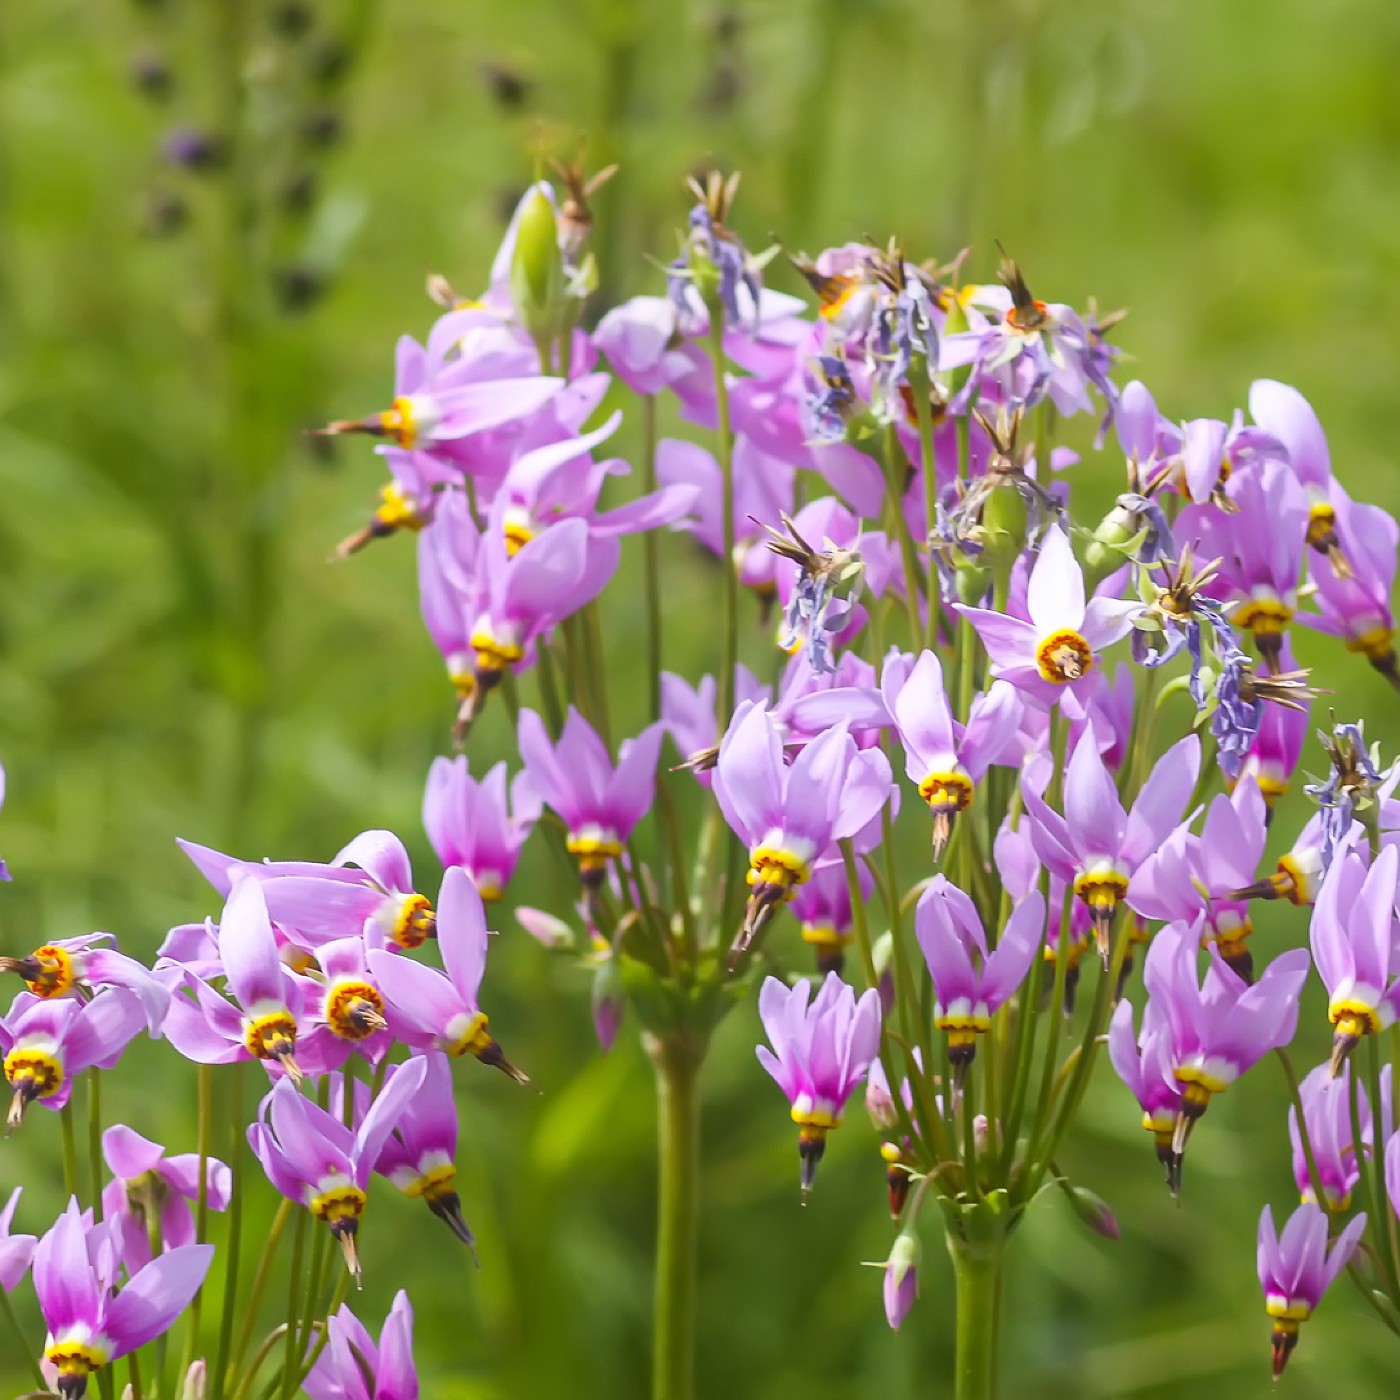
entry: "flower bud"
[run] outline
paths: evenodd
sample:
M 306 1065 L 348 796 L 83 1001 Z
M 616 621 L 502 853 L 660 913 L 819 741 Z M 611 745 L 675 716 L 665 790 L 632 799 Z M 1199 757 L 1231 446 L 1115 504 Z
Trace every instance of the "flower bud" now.
M 591 995 L 591 1007 L 595 1031 L 601 1047 L 606 1052 L 611 1049 L 621 1024 L 624 1007 L 624 990 L 616 959 L 610 956 L 601 963 L 594 977 Z
M 207 1366 L 205 1360 L 199 1359 L 192 1363 L 184 1379 L 179 1396 L 179 1400 L 205 1400 L 207 1389 Z
M 885 1266 L 884 1283 L 884 1299 L 887 1318 L 891 1329 L 898 1330 L 917 1297 L 917 1269 L 921 1256 L 921 1246 L 918 1236 L 912 1228 L 907 1227 L 897 1236 Z
M 545 947 L 552 950 L 564 950 L 572 947 L 575 941 L 573 932 L 566 922 L 545 911 L 529 907 L 522 907 L 516 910 L 517 921 L 526 932 Z
M 1103 519 L 1095 530 L 1084 554 L 1086 587 L 1091 589 L 1109 575 L 1122 566 L 1125 560 L 1135 555 L 1145 536 L 1136 513 L 1120 502 Z
M 995 577 L 998 595 L 1005 595 L 1009 590 L 1011 572 L 1025 548 L 1030 523 L 1027 500 L 1013 483 L 1006 481 L 991 490 L 982 509 L 982 552 L 978 562 Z
M 522 323 L 536 342 L 549 343 L 558 335 L 563 316 L 564 268 L 558 242 L 558 227 L 554 206 L 543 185 L 537 183 L 526 195 L 520 206 L 516 227 L 516 239 L 510 265 L 510 288 Z
M 1121 1236 L 1119 1225 L 1112 1210 L 1102 1198 L 1087 1188 L 1063 1182 L 1063 1190 L 1073 1210 L 1080 1220 L 1096 1233 L 1109 1240 L 1118 1240 Z

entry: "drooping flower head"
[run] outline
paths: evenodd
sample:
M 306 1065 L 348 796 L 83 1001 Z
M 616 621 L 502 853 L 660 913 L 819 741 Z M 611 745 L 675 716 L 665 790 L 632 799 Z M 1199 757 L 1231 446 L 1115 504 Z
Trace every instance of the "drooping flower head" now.
M 77 1075 L 91 1067 L 111 1068 L 146 1022 L 143 1006 L 133 991 L 112 987 L 84 1003 L 74 999 L 42 1000 L 25 991 L 19 994 L 0 1023 L 0 1048 L 5 1076 L 13 1092 L 7 1123 L 11 1131 L 18 1127 L 28 1106 L 37 1101 L 52 1109 L 61 1109 L 69 1100 Z
M 610 862 L 620 856 L 632 831 L 650 806 L 654 795 L 656 766 L 665 728 L 659 723 L 650 724 L 636 738 L 622 741 L 616 766 L 594 728 L 571 706 L 557 743 L 552 742 L 542 720 L 533 710 L 522 710 L 518 725 L 519 748 L 529 777 L 539 796 L 565 821 L 567 849 L 577 860 L 580 878 L 587 890 L 600 887 Z
M 889 796 L 892 781 L 887 761 L 878 749 L 858 750 L 845 724 L 835 725 L 803 747 L 789 768 L 785 762 L 783 739 L 773 715 L 762 705 L 740 706 L 721 745 L 714 777 L 714 791 L 727 822 L 749 848 L 751 892 L 735 953 L 741 953 L 795 888 L 809 879 L 815 864 L 834 842 L 854 836 L 876 815 Z
M 1280 1234 L 1276 1233 L 1271 1208 L 1265 1205 L 1259 1222 L 1257 1264 L 1259 1280 L 1265 1296 L 1265 1309 L 1272 1322 L 1271 1345 L 1273 1378 L 1281 1376 L 1297 1343 L 1299 1329 L 1317 1307 L 1328 1288 L 1351 1259 L 1366 1225 L 1366 1215 L 1359 1214 L 1350 1221 L 1329 1247 L 1327 1214 L 1315 1204 L 1306 1202 L 1297 1207 Z
M 377 1346 L 364 1327 L 345 1304 L 327 1320 L 327 1344 L 301 1386 L 310 1400 L 418 1400 L 420 1391 L 412 1350 L 413 1313 L 407 1293 L 400 1289 L 385 1320 Z
M 1036 852 L 1056 876 L 1068 882 L 1091 914 L 1101 956 L 1108 965 L 1110 932 L 1119 904 L 1132 901 L 1133 877 L 1140 866 L 1160 847 L 1180 820 L 1195 784 L 1200 764 L 1200 742 L 1193 734 L 1178 742 L 1160 758 L 1140 790 L 1130 811 L 1125 811 L 1091 730 L 1078 741 L 1064 773 L 1064 816 L 1057 813 L 1046 804 L 1028 773 L 1021 786 Z
M 135 1272 L 116 1293 L 119 1263 L 116 1243 L 109 1226 L 92 1227 L 91 1217 L 81 1212 L 76 1200 L 71 1200 L 55 1225 L 39 1242 L 34 1255 L 34 1284 L 47 1329 L 44 1359 L 63 1400 L 82 1400 L 90 1375 L 167 1331 L 202 1284 L 215 1252 L 212 1245 L 190 1244 L 171 1250 Z
M 103 1214 L 117 1232 L 121 1259 L 132 1274 L 156 1255 L 196 1242 L 196 1228 L 189 1204 L 199 1198 L 199 1158 L 196 1153 L 166 1157 L 163 1148 L 120 1123 L 106 1130 L 102 1139 L 103 1157 L 114 1178 L 103 1191 Z M 227 1208 L 231 1189 L 231 1170 L 216 1158 L 206 1158 L 206 1207 L 219 1212 Z
M 139 998 L 146 1012 L 148 1029 L 155 1035 L 159 1030 L 169 1003 L 169 993 L 141 962 L 104 945 L 115 941 L 111 933 L 100 932 L 48 942 L 23 957 L 0 956 L 0 972 L 18 973 L 32 994 L 45 999 L 74 995 L 91 996 L 98 987 L 109 986 L 128 988 Z
M 1359 1179 L 1363 1154 L 1369 1152 L 1372 1139 L 1372 1115 L 1364 1087 L 1358 1082 L 1355 1089 L 1362 1140 L 1359 1146 L 1355 1141 L 1350 1110 L 1350 1065 L 1344 1066 L 1340 1075 L 1334 1080 L 1327 1065 L 1319 1065 L 1304 1078 L 1298 1088 L 1303 1111 L 1301 1126 L 1296 1108 L 1290 1107 L 1288 1119 L 1295 1180 L 1303 1202 L 1315 1202 L 1331 1215 L 1343 1214 L 1350 1207 L 1352 1191 Z M 1318 1182 L 1313 1180 L 1303 1142 L 1304 1131 L 1317 1170 Z
M 939 874 L 930 883 L 916 906 L 915 931 L 935 988 L 934 1025 L 945 1032 L 956 1081 L 960 1084 L 976 1052 L 978 1038 L 990 1029 L 992 1016 L 1026 977 L 1040 947 L 1045 927 L 1045 901 L 1037 889 L 1017 903 L 994 949 L 990 950 L 977 908 L 967 894 Z
M 465 754 L 452 759 L 436 758 L 430 769 L 423 801 L 423 821 L 430 841 L 443 867 L 459 866 L 470 875 L 484 901 L 499 901 L 513 874 L 522 848 L 539 817 L 542 803 L 523 770 L 510 782 L 508 801 L 506 763 L 498 763 L 479 780 L 472 777 Z
M 340 1244 L 348 1270 L 359 1285 L 362 1274 L 357 1245 L 360 1224 L 367 1202 L 367 1181 L 383 1147 L 408 1102 L 420 1090 L 426 1066 L 422 1060 L 412 1060 L 400 1068 L 381 1091 L 353 1133 L 336 1117 L 300 1095 L 288 1078 L 279 1080 L 261 1103 L 258 1120 L 247 1129 L 249 1143 L 272 1184 L 288 1199 L 308 1208 L 316 1219 L 324 1222 Z
M 1364 1036 L 1378 1034 L 1395 1022 L 1400 1011 L 1400 980 L 1391 976 L 1392 948 L 1400 854 L 1393 846 L 1386 846 L 1367 871 L 1361 856 L 1351 852 L 1334 861 L 1322 882 L 1310 926 L 1310 941 L 1318 971 L 1329 993 L 1328 1015 L 1334 1029 L 1331 1071 L 1335 1079 L 1349 1054 Z
M 463 1216 L 456 1181 L 457 1172 L 454 1160 L 458 1136 L 458 1120 L 449 1061 L 443 1054 L 427 1053 L 419 1089 L 405 1105 L 373 1166 L 375 1171 L 389 1180 L 404 1196 L 420 1199 L 475 1255 L 473 1235 Z M 389 1079 L 399 1072 L 395 1067 Z
M 996 681 L 986 693 L 974 698 L 966 726 L 954 720 L 944 686 L 941 662 L 934 651 L 923 651 L 911 668 L 888 658 L 881 676 L 881 692 L 906 753 L 906 771 L 933 815 L 932 842 L 935 860 L 940 858 L 951 835 L 953 819 L 973 803 L 976 787 L 991 765 L 1001 761 L 1016 745 L 1022 705 L 1014 686 Z
M 446 870 L 439 898 L 438 943 L 446 972 L 379 950 L 370 950 L 366 962 L 384 995 L 389 1026 L 396 1037 L 422 1049 L 435 1048 L 455 1057 L 469 1054 L 524 1084 L 529 1078 L 511 1064 L 489 1030 L 487 1015 L 478 1006 L 478 995 L 485 968 L 488 938 L 484 905 L 468 874 L 458 866 Z
M 759 996 L 760 1016 L 772 1047 L 757 1046 L 758 1060 L 783 1090 L 791 1105 L 791 1117 L 798 1126 L 803 1198 L 810 1191 L 829 1131 L 839 1126 L 846 1101 L 864 1077 L 879 1048 L 881 1020 L 878 993 L 871 988 L 857 1000 L 852 989 L 832 972 L 810 1004 L 812 985 L 804 979 L 790 988 L 774 977 L 766 978 Z
M 1133 1007 L 1126 999 L 1116 1006 L 1109 1030 L 1108 1047 L 1112 1066 L 1137 1100 L 1142 1110 L 1142 1127 L 1153 1135 L 1157 1157 L 1167 1171 L 1167 1184 L 1174 1194 L 1179 1190 L 1181 1159 L 1174 1146 L 1175 1127 L 1182 1108 L 1182 1087 L 1174 1074 L 1169 1025 L 1149 1000 L 1136 1040 L 1133 1033 Z
M 1213 1096 L 1222 1092 L 1269 1050 L 1288 1043 L 1296 1027 L 1301 991 L 1311 963 L 1306 949 L 1297 949 L 1277 957 L 1254 985 L 1245 984 L 1213 950 L 1203 981 L 1197 969 L 1201 942 L 1199 927 L 1175 923 L 1161 930 L 1151 942 L 1145 963 L 1143 983 L 1169 1031 L 1172 1071 L 1183 1095 L 1173 1135 L 1173 1150 L 1180 1159 L 1194 1124 L 1204 1115 Z

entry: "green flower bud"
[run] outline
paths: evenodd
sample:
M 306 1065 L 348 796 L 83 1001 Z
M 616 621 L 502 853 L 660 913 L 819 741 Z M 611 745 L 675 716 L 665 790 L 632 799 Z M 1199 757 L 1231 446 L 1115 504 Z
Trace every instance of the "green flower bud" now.
M 523 324 L 537 343 L 548 344 L 557 337 L 564 311 L 565 270 L 558 242 L 558 226 L 553 204 L 538 183 L 524 198 L 516 228 L 516 241 L 510 268 L 511 292 Z

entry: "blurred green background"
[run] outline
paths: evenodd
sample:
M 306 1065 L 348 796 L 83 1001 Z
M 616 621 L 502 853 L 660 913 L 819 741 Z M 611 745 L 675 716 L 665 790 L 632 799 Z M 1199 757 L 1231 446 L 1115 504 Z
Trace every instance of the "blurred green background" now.
M 426 272 L 475 292 L 538 146 L 567 157 L 586 133 L 592 164 L 623 163 L 595 210 L 607 295 L 655 289 L 685 212 L 679 177 L 710 160 L 745 172 L 735 223 L 756 247 L 773 231 L 796 249 L 898 233 L 914 256 L 950 256 L 967 243 L 984 278 L 999 236 L 1044 298 L 1133 309 L 1117 337 L 1170 416 L 1228 415 L 1261 374 L 1299 384 L 1320 411 L 1347 488 L 1396 509 L 1394 340 L 1400 323 L 1400 10 L 1383 0 L 1220 5 L 1052 0 L 755 0 L 745 3 L 236 0 L 47 0 L 0 9 L 0 756 L 10 776 L 0 846 L 17 877 L 0 895 L 0 946 L 105 927 L 148 956 L 170 924 L 217 910 L 172 843 L 177 833 L 256 856 L 327 858 L 353 833 L 381 824 L 405 833 L 426 889 L 437 883 L 417 812 L 428 761 L 446 748 L 449 696 L 417 614 L 412 543 L 396 539 L 336 566 L 326 556 L 367 515 L 382 472 L 355 442 L 313 452 L 301 429 L 387 402 L 394 337 L 427 330 Z M 548 957 L 505 918 L 487 979 L 493 1026 L 542 1094 L 463 1065 L 463 1198 L 483 1255 L 479 1274 L 421 1206 L 378 1192 L 366 1231 L 363 1315 L 376 1330 L 395 1288 L 412 1288 L 425 1396 L 451 1400 L 646 1393 L 654 1118 L 650 1076 L 629 1026 L 606 1058 L 595 1050 L 583 978 Z M 1005 1329 L 1007 1394 L 1237 1397 L 1268 1392 L 1267 1329 L 1253 1273 L 1258 1208 L 1291 1204 L 1281 1075 L 1267 1062 L 1216 1107 L 1194 1139 L 1182 1207 L 1171 1206 L 1129 1096 L 1104 1072 L 1063 1167 L 1110 1200 L 1124 1229 L 1116 1245 L 1086 1234 L 1058 1199 L 1045 1202 L 1016 1239 Z M 919 1304 L 900 1337 L 885 1328 L 876 1271 L 891 1239 L 875 1145 L 858 1109 L 832 1144 L 811 1207 L 799 1208 L 794 1146 L 782 1099 L 753 1060 L 757 1015 L 745 1005 L 723 1025 L 705 1083 L 706 1164 L 699 1394 L 779 1400 L 946 1394 L 951 1335 L 950 1274 L 930 1227 Z M 1344 1285 L 1307 1328 L 1284 1387 L 1295 1396 L 1388 1393 L 1398 1353 Z M 145 1045 L 111 1079 L 112 1110 L 177 1151 L 193 1147 L 192 1076 Z M 56 1119 L 38 1110 L 0 1149 L 0 1195 L 25 1182 L 21 1224 L 40 1229 L 60 1201 Z M 1302 635 L 1297 649 L 1391 753 L 1396 699 L 1364 666 Z M 636 605 L 624 584 L 608 613 L 618 695 L 634 695 Z M 160 153 L 177 127 L 222 134 L 226 164 L 204 173 L 176 170 Z M 702 616 L 713 578 L 691 558 L 675 566 L 675 618 Z M 678 622 L 667 661 L 698 675 L 714 641 Z M 503 716 L 489 713 L 472 739 L 473 767 L 508 750 Z M 522 872 L 534 903 L 568 899 L 536 849 Z M 1258 951 L 1302 939 L 1295 910 L 1262 915 Z M 1313 988 L 1304 1012 L 1302 1064 L 1320 1059 L 1328 1036 Z M 1112 453 L 1083 470 L 1100 498 L 1114 487 Z M 23 1384 L 8 1341 L 0 1349 L 0 1392 Z M 1301 816 L 1294 805 L 1276 823 L 1283 844 Z

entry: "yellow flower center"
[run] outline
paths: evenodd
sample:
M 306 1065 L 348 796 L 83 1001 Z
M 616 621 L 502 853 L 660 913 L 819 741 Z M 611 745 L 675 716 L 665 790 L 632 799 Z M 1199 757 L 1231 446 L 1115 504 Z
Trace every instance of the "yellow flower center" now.
M 1395 633 L 1393 629 L 1382 627 L 1376 627 L 1366 631 L 1359 636 L 1348 639 L 1345 644 L 1348 651 L 1363 654 L 1371 663 L 1393 662 L 1395 654 Z
M 475 654 L 475 665 L 478 678 L 485 676 L 496 677 L 523 659 L 524 652 L 522 647 L 515 643 L 499 639 L 486 628 L 477 628 L 472 635 L 469 643 Z
M 1348 998 L 1329 1007 L 1329 1019 L 1340 1035 L 1357 1038 L 1370 1034 L 1378 1034 L 1384 1028 L 1377 1008 Z
M 749 886 L 782 891 L 782 899 L 791 899 L 795 891 L 794 886 L 807 882 L 811 871 L 806 861 L 793 853 L 780 848 L 763 845 L 751 850 L 751 865 L 746 877 Z
M 799 1135 L 802 1140 L 817 1141 L 824 1140 L 827 1132 L 840 1126 L 841 1120 L 840 1115 L 828 1109 L 820 1108 L 805 1109 L 793 1106 L 790 1112 L 791 1119 L 801 1130 Z
M 430 900 L 424 895 L 416 893 L 405 898 L 391 931 L 391 937 L 397 945 L 406 949 L 417 949 L 434 933 L 436 917 Z
M 831 921 L 823 922 L 803 922 L 801 926 L 801 937 L 807 943 L 823 949 L 841 949 L 851 942 L 854 931 L 840 932 Z
M 295 1081 L 300 1079 L 300 1071 L 294 1058 L 297 1031 L 295 1019 L 288 1010 L 279 1009 L 244 1019 L 245 1046 L 253 1057 L 266 1061 L 279 1061 Z
M 453 1041 L 442 1046 L 447 1054 L 453 1057 L 459 1057 L 469 1053 L 479 1057 L 496 1043 L 487 1029 L 489 1019 L 485 1013 L 477 1011 L 461 1034 Z
M 526 518 L 512 518 L 505 521 L 504 528 L 505 543 L 507 556 L 513 558 L 528 543 L 535 537 L 535 532 Z
M 109 1358 L 106 1352 L 91 1344 L 71 1341 L 53 1343 L 45 1349 L 45 1359 L 58 1371 L 60 1392 L 65 1394 L 63 1383 L 65 1379 L 82 1382 L 91 1374 L 107 1364 Z M 82 1393 L 76 1387 L 72 1393 Z
M 314 1218 L 325 1222 L 334 1229 L 338 1226 L 346 1229 L 346 1222 L 357 1221 L 364 1211 L 367 1201 L 366 1193 L 351 1183 L 335 1186 L 313 1197 L 309 1203 L 309 1208 Z
M 919 786 L 919 795 L 935 812 L 958 813 L 964 811 L 971 805 L 974 795 L 974 786 L 967 774 L 948 771 L 933 771 L 926 776 Z
M 403 449 L 411 449 L 416 445 L 417 431 L 411 397 L 399 396 L 393 400 L 391 408 L 378 414 L 378 422 L 385 436 L 392 438 Z
M 1259 597 L 1250 600 L 1237 609 L 1232 618 L 1238 626 L 1250 628 L 1256 638 L 1281 636 L 1294 615 L 1294 609 L 1273 597 Z
M 389 483 L 381 489 L 381 504 L 374 513 L 373 520 L 386 533 L 405 528 L 416 532 L 422 530 L 428 522 L 396 483 Z
M 1062 684 L 1080 679 L 1092 668 L 1093 653 L 1086 640 L 1076 630 L 1062 629 L 1050 634 L 1039 643 L 1036 653 L 1036 662 L 1041 677 L 1052 684 Z
M 18 1045 L 6 1056 L 3 1065 L 6 1078 L 15 1091 L 27 1102 L 52 1096 L 62 1086 L 65 1077 L 62 1062 L 54 1054 L 35 1048 Z
M 1319 500 L 1310 504 L 1306 539 L 1306 543 L 1315 550 L 1325 551 L 1336 545 L 1336 511 L 1329 501 Z
M 400 1188 L 405 1196 L 416 1199 L 420 1198 L 430 1203 L 447 1195 L 455 1194 L 453 1185 L 456 1175 L 455 1165 L 449 1162 L 437 1165 L 421 1176 L 416 1178 Z
M 25 979 L 27 987 L 35 995 L 46 999 L 63 995 L 74 986 L 76 979 L 74 959 L 68 951 L 55 945 L 43 945 L 30 956 L 40 969 L 37 977 Z
M 1074 882 L 1074 892 L 1089 909 L 1096 918 L 1110 918 L 1126 895 L 1129 885 L 1128 878 L 1115 870 L 1085 872 L 1079 875 Z
M 337 1035 L 353 1041 L 360 1041 L 385 1028 L 383 999 L 377 988 L 365 981 L 346 979 L 335 982 L 328 991 L 325 1004 L 325 1019 L 330 1029 Z
M 1028 309 L 1013 305 L 1005 314 L 1005 323 L 1012 329 L 1025 336 L 1033 335 L 1045 327 L 1049 320 L 1047 304 L 1035 298 Z

